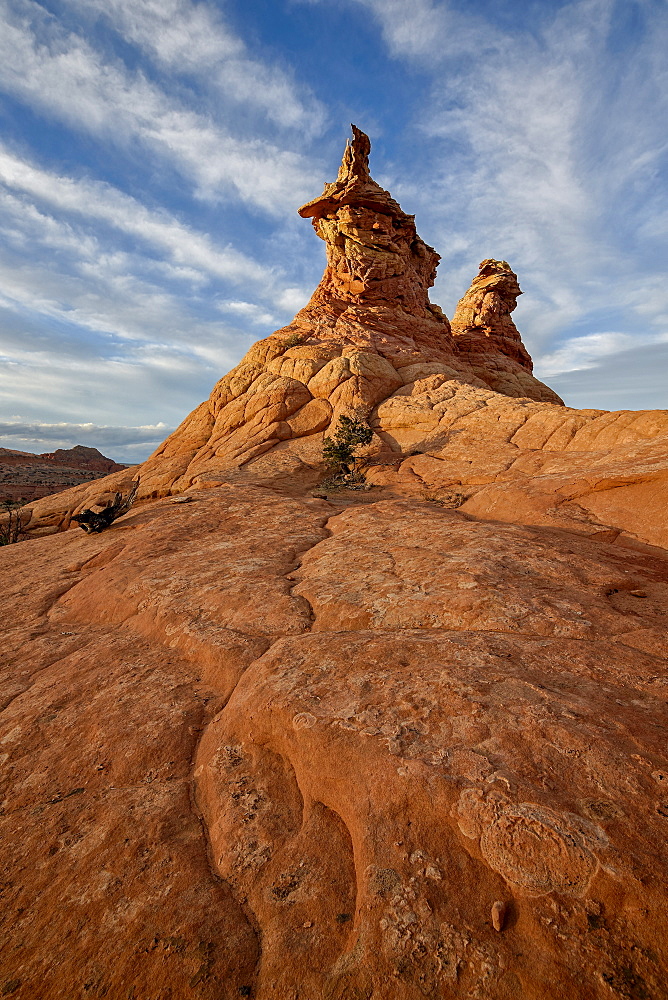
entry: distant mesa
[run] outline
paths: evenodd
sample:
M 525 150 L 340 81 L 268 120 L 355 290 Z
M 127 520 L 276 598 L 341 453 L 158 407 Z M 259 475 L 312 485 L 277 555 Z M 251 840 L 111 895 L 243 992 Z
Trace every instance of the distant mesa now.
M 117 472 L 123 471 L 129 467 L 104 456 L 95 448 L 79 445 L 69 449 L 59 449 L 50 453 L 34 454 L 29 452 L 0 448 L 0 499 L 11 501 L 22 499 L 29 502 L 105 476 Z

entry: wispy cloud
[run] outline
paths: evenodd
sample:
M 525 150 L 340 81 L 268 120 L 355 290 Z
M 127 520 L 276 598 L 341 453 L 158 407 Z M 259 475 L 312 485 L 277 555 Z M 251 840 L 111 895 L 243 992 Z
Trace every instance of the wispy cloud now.
M 96 425 L 90 422 L 77 424 L 65 422 L 53 423 L 40 423 L 0 422 L 0 436 L 16 438 L 27 441 L 43 441 L 54 442 L 76 438 L 84 443 L 94 438 L 103 442 L 121 445 L 144 443 L 155 439 L 162 440 L 168 430 L 167 424 L 160 422 L 154 425 L 146 425 L 133 427 Z
M 170 344 L 182 352 L 179 363 L 183 369 L 189 357 L 209 365 L 212 379 L 235 362 L 245 343 L 238 327 L 281 325 L 293 303 L 303 295 L 281 275 L 277 267 L 268 267 L 230 247 L 219 247 L 208 235 L 198 233 L 163 210 L 149 210 L 137 200 L 106 183 L 85 179 L 75 179 L 42 169 L 0 146 L 0 303 L 20 314 L 38 316 L 87 331 L 152 345 L 152 350 Z M 230 284 L 260 298 L 257 302 L 228 297 Z M 18 360 L 23 352 L 15 342 L 8 356 Z M 131 347 L 119 347 L 119 354 L 130 359 Z M 6 337 L 4 330 L 0 334 L 0 352 Z M 58 340 L 52 348 L 62 350 Z
M 392 55 L 433 74 L 434 85 L 420 118 L 420 129 L 431 145 L 430 154 L 413 166 L 411 184 L 420 217 L 428 219 L 427 234 L 445 258 L 435 292 L 451 310 L 483 257 L 496 256 L 511 260 L 527 293 L 516 314 L 531 349 L 540 350 L 586 317 L 607 314 L 600 336 L 605 337 L 614 310 L 628 337 L 638 330 L 628 306 L 637 287 L 660 283 L 658 234 L 652 220 L 666 216 L 666 184 L 658 183 L 668 150 L 663 123 L 668 117 L 668 7 L 653 0 L 622 6 L 610 0 L 581 0 L 548 7 L 537 17 L 516 18 L 510 31 L 490 6 L 479 6 L 474 13 L 460 4 L 415 0 L 350 0 L 373 10 Z M 624 12 L 634 19 L 633 39 L 622 37 Z M 644 226 L 647 251 L 643 257 L 639 236 Z
M 324 118 L 324 108 L 305 87 L 296 83 L 292 74 L 283 66 L 274 65 L 252 56 L 244 42 L 225 23 L 218 8 L 186 0 L 141 0 L 65 0 L 83 18 L 99 15 L 128 41 L 138 46 L 161 67 L 202 80 L 206 87 L 219 93 L 226 101 L 263 112 L 270 121 L 283 128 L 296 128 L 312 133 L 321 130 Z
M 239 300 L 233 300 L 231 301 L 221 301 L 217 303 L 217 307 L 221 312 L 235 314 L 246 319 L 254 325 L 267 325 L 276 323 L 276 319 L 273 314 L 264 310 L 255 303 Z
M 197 193 L 206 199 L 235 198 L 275 215 L 285 214 L 285 205 L 308 195 L 310 177 L 315 181 L 312 164 L 299 152 L 261 137 L 246 138 L 223 127 L 210 115 L 195 112 L 176 96 L 168 94 L 139 70 L 131 71 L 117 58 L 105 57 L 84 38 L 65 29 L 38 4 L 28 0 L 0 0 L 0 14 L 4 21 L 0 42 L 0 83 L 9 93 L 74 128 L 90 133 L 107 142 L 128 147 L 136 142 L 160 156 L 195 185 Z
M 230 5 L 214 0 L 44 0 L 0 0 L 0 87 L 9 96 L 0 108 L 8 138 L 0 144 L 0 348 L 3 359 L 2 412 L 20 423 L 93 420 L 96 425 L 138 424 L 175 423 L 209 392 L 216 378 L 235 363 L 254 339 L 287 322 L 309 297 L 325 263 L 322 245 L 293 211 L 336 174 L 336 156 L 326 122 L 344 109 L 362 107 L 374 146 L 371 170 L 416 217 L 419 231 L 443 257 L 433 297 L 450 316 L 485 256 L 503 257 L 514 265 L 525 293 L 514 316 L 543 377 L 575 382 L 617 386 L 609 372 L 616 359 L 660 357 L 668 331 L 668 297 L 664 272 L 668 142 L 663 125 L 668 116 L 668 8 L 663 0 L 561 0 L 518 7 L 487 0 L 341 0 L 339 4 L 277 0 L 265 18 L 263 5 Z M 313 44 L 339 26 L 348 32 L 349 45 L 335 50 Z
M 426 62 L 435 66 L 442 64 L 444 58 L 466 58 L 473 54 L 477 56 L 503 43 L 504 37 L 480 12 L 469 5 L 465 11 L 460 11 L 455 4 L 430 0 L 350 0 L 369 10 L 380 24 L 384 40 L 393 55 L 419 60 L 423 67 Z
M 588 408 L 597 407 L 610 410 L 610 399 L 615 400 L 614 409 L 666 409 L 666 381 L 665 374 L 668 369 L 668 342 L 639 346 L 635 341 L 631 348 L 614 353 L 603 355 L 590 365 L 550 376 L 550 384 L 570 406 Z
M 606 356 L 618 354 L 637 347 L 653 344 L 668 343 L 668 334 L 643 337 L 627 333 L 603 332 L 572 338 L 556 350 L 535 359 L 536 371 L 544 378 L 571 371 L 595 368 Z
M 176 265 L 236 282 L 250 283 L 267 282 L 272 278 L 271 272 L 246 255 L 231 247 L 217 247 L 208 236 L 195 232 L 164 211 L 150 210 L 135 199 L 106 183 L 87 179 L 74 179 L 41 169 L 24 158 L 14 155 L 0 142 L 0 183 L 5 185 L 57 210 L 91 220 L 104 222 L 125 234 L 137 237 L 149 246 L 167 253 Z M 22 211 L 34 212 L 32 206 L 23 203 Z
M 173 429 L 161 422 L 153 425 L 133 426 L 116 426 L 96 425 L 89 422 L 80 424 L 64 422 L 54 423 L 9 421 L 0 423 L 0 447 L 42 453 L 60 448 L 70 448 L 78 444 L 97 448 L 105 454 L 109 451 L 115 453 L 111 457 L 116 457 L 122 453 L 128 462 L 141 461 L 139 455 L 144 456 L 158 445 Z

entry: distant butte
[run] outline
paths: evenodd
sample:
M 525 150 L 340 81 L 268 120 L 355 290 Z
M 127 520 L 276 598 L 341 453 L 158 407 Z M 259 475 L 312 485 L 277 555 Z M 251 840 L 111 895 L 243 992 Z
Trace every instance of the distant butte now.
M 321 283 L 291 324 L 258 342 L 145 463 L 30 504 L 27 541 L 0 548 L 2 607 L 0 748 L 2 752 L 2 994 L 20 1000 L 106 997 L 112 1000 L 298 1000 L 518 1000 L 667 1000 L 668 884 L 667 620 L 668 610 L 668 412 L 571 409 L 533 375 L 531 360 L 511 317 L 521 288 L 509 262 L 485 258 L 450 322 L 428 296 L 439 256 L 417 236 L 413 219 L 369 176 L 369 138 L 354 127 L 337 179 L 300 210 L 326 244 L 327 263 Z M 366 421 L 374 434 L 362 461 L 369 490 L 323 489 L 322 441 L 342 414 Z M 140 473 L 140 502 L 101 535 L 83 534 L 71 516 L 128 488 Z
M 128 468 L 105 457 L 95 448 L 78 445 L 68 449 L 59 449 L 50 453 L 37 454 L 0 447 L 0 500 L 29 502 Z

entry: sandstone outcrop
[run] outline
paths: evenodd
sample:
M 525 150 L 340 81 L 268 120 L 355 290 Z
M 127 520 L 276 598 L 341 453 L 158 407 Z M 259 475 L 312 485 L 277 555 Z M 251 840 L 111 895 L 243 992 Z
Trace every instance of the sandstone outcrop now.
M 501 524 L 414 499 L 377 499 L 372 492 L 348 508 L 235 483 L 147 504 L 98 536 L 73 531 L 4 548 L 3 722 L 3 955 L 0 988 L 19 1000 L 84 996 L 185 998 L 356 997 L 409 1000 L 417 996 L 544 1000 L 666 997 L 665 825 L 668 821 L 665 683 L 668 560 L 665 551 L 632 548 L 560 528 Z M 505 905 L 503 930 L 495 930 L 493 906 Z
M 2 951 L 0 994 L 18 1000 L 106 997 L 110 1000 L 415 1000 L 418 996 L 446 1000 L 668 1000 L 667 860 L 668 774 L 666 689 L 668 592 L 668 412 L 574 410 L 548 398 L 510 318 L 520 286 L 507 263 L 488 260 L 450 323 L 426 298 L 437 257 L 415 234 L 414 223 L 368 175 L 368 139 L 356 130 L 336 182 L 302 210 L 326 242 L 328 266 L 315 295 L 290 326 L 258 343 L 145 464 L 32 505 L 31 540 L 0 549 L 3 606 L 0 687 Z M 365 456 L 368 491 L 311 493 L 322 477 L 322 436 L 341 412 L 365 418 L 375 434 Z M 67 529 L 74 512 L 127 487 L 139 471 L 144 499 L 100 536 Z
M 494 273 L 481 292 L 476 283 L 463 301 L 475 303 L 469 309 L 482 333 L 475 339 L 461 332 L 454 338 L 447 317 L 428 297 L 440 256 L 417 235 L 413 216 L 404 213 L 396 201 L 369 176 L 369 137 L 353 126 L 354 140 L 347 146 L 337 180 L 298 211 L 312 220 L 316 233 L 325 243 L 328 266 L 310 301 L 289 325 L 255 344 L 236 367 L 215 386 L 209 400 L 196 409 L 141 467 L 141 498 L 176 494 L 192 486 L 225 481 L 238 469 L 263 478 L 256 460 L 270 452 L 269 477 L 287 475 L 313 484 L 319 478 L 323 434 L 344 414 L 371 420 L 378 431 L 368 455 L 397 457 L 400 452 L 390 428 L 387 434 L 377 411 L 390 400 L 394 416 L 406 401 L 406 419 L 414 422 L 416 402 L 425 388 L 432 394 L 441 391 L 444 402 L 457 387 L 468 386 L 508 397 L 560 403 L 558 396 L 531 375 L 531 361 L 509 316 L 519 289 L 511 270 Z M 106 498 L 97 489 L 83 489 L 33 505 L 29 533 L 67 529 L 73 512 Z M 109 492 L 128 486 L 131 474 L 108 479 Z M 415 447 L 431 447 L 431 439 L 416 443 Z
M 510 315 L 517 305 L 517 297 L 522 294 L 516 275 L 506 261 L 487 259 L 480 263 L 479 272 L 465 296 L 458 303 L 451 327 L 459 351 L 465 354 L 474 373 L 493 389 L 508 396 L 538 398 L 546 402 L 561 403 L 561 399 L 548 387 L 541 384 L 540 396 L 536 395 L 535 380 L 532 376 L 533 362 Z

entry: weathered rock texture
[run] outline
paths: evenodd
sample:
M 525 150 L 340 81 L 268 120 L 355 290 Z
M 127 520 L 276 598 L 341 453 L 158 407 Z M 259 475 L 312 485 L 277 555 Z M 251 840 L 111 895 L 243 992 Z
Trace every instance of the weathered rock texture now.
M 3 801 L 4 867 L 2 989 L 18 998 L 135 997 L 364 997 L 404 1000 L 418 996 L 551 999 L 560 991 L 575 999 L 666 997 L 665 833 L 668 821 L 665 687 L 668 560 L 663 550 L 633 549 L 572 530 L 501 524 L 415 499 L 372 501 L 345 508 L 238 484 L 151 503 L 96 537 L 73 531 L 3 549 L 4 589 Z M 492 906 L 500 900 L 508 909 L 502 933 L 493 928 Z
M 415 236 L 411 220 L 367 177 L 365 137 L 358 133 L 335 184 L 303 210 L 327 236 L 329 267 L 313 299 L 291 327 L 261 342 L 141 469 L 146 499 L 101 536 L 64 529 L 74 509 L 121 485 L 135 470 L 34 505 L 34 529 L 55 534 L 0 549 L 3 595 L 1 712 L 3 888 L 0 994 L 21 1000 L 73 998 L 255 1000 L 518 1000 L 666 1000 L 668 994 L 667 858 L 668 774 L 666 690 L 668 413 L 578 411 L 545 400 L 509 318 L 518 286 L 502 261 L 460 303 L 453 334 L 425 299 L 435 257 Z M 313 498 L 323 430 L 342 411 L 365 414 L 376 434 L 367 459 L 368 492 Z M 499 374 L 527 379 L 533 394 L 501 393 L 489 385 Z M 369 218 L 350 224 L 350 206 L 384 216 L 382 241 Z M 296 328 L 307 342 L 284 346 Z
M 509 414 L 516 412 L 515 398 L 560 404 L 558 396 L 531 375 L 531 361 L 509 316 L 520 290 L 514 274 L 504 262 L 484 262 L 498 267 L 489 278 L 477 279 L 457 311 L 462 320 L 453 337 L 448 319 L 427 297 L 440 257 L 418 237 L 413 219 L 368 174 L 369 138 L 355 128 L 353 143 L 347 146 L 336 182 L 326 185 L 322 196 L 299 209 L 302 216 L 311 218 L 316 231 L 326 244 L 327 266 L 317 290 L 291 324 L 255 344 L 236 367 L 216 385 L 209 399 L 194 411 L 141 468 L 141 496 L 146 498 L 178 493 L 192 486 L 225 481 L 233 471 L 244 470 L 255 480 L 264 467 L 256 461 L 271 452 L 267 475 L 274 479 L 282 473 L 317 482 L 323 435 L 342 413 L 369 419 L 377 432 L 368 455 L 394 459 L 402 453 L 393 431 L 400 409 L 417 432 L 416 404 L 427 390 L 425 419 L 430 420 L 434 404 L 446 406 L 452 393 L 465 387 L 483 392 L 471 397 L 483 401 L 499 393 Z M 72 513 L 100 499 L 100 489 L 83 488 L 34 505 L 30 533 L 67 529 Z M 437 447 L 443 438 L 416 434 L 414 448 Z M 111 493 L 130 482 L 131 473 L 107 480 Z M 392 423 L 386 427 L 383 416 L 392 406 Z M 476 333 L 465 334 L 466 322 Z
M 497 349 L 516 360 L 528 371 L 532 371 L 533 367 L 530 357 L 510 316 L 511 312 L 516 308 L 518 295 L 522 294 L 515 274 L 507 262 L 488 259 L 480 263 L 479 272 L 468 291 L 458 304 L 451 328 L 454 335 L 459 337 L 458 347 L 472 353 L 487 353 L 491 343 Z

